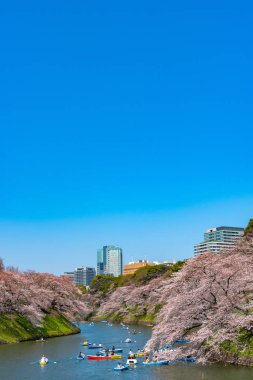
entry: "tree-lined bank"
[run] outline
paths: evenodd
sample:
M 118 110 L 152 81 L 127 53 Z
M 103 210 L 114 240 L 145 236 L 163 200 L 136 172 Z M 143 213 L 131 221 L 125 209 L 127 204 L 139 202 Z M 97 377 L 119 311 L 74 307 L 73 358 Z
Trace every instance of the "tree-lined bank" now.
M 78 333 L 79 329 L 70 322 L 77 319 L 84 319 L 87 315 L 87 310 L 81 293 L 76 287 L 72 285 L 68 279 L 48 274 L 29 272 L 21 273 L 13 271 L 5 271 L 1 264 L 0 279 L 0 343 L 12 343 L 44 337 L 59 336 Z

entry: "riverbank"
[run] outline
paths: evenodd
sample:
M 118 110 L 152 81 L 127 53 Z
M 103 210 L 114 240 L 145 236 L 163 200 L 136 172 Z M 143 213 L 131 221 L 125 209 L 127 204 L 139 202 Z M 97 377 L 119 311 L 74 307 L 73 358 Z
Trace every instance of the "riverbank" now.
M 39 326 L 33 326 L 31 322 L 24 316 L 16 313 L 9 314 L 0 316 L 0 344 L 15 343 L 39 339 L 42 337 L 45 338 L 56 337 L 70 335 L 79 333 L 80 329 L 72 324 L 69 320 L 62 315 L 54 312 L 53 312 L 46 315 Z
M 147 317 L 147 319 L 143 318 L 137 319 L 139 318 L 133 318 L 131 319 L 130 315 L 129 317 L 121 318 L 120 322 L 117 316 L 114 317 L 113 315 L 98 315 L 90 318 L 89 321 L 94 322 L 100 322 L 105 320 L 111 323 L 115 323 L 117 324 L 122 323 L 128 325 L 137 325 L 149 327 L 154 327 L 155 323 L 154 322 L 154 317 Z
M 5 271 L 3 267 L 0 271 L 0 343 L 11 343 L 50 337 L 61 336 L 78 333 L 80 330 L 69 321 L 80 320 L 87 318 L 89 311 L 86 307 L 83 295 L 79 289 L 73 285 L 69 279 L 45 273 Z

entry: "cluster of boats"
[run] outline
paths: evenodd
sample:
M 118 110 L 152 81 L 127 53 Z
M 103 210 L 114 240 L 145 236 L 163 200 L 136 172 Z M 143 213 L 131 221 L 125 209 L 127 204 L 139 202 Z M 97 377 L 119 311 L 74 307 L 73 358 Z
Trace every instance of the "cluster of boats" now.
M 167 365 L 172 362 L 168 360 L 159 360 L 159 353 L 171 351 L 174 351 L 174 344 L 186 344 L 190 342 L 185 339 L 177 339 L 172 343 L 166 345 L 163 349 L 158 350 L 157 355 L 154 356 L 153 359 L 149 359 L 149 354 L 147 351 L 138 349 L 137 352 L 133 352 L 130 348 L 127 357 L 125 365 L 120 362 L 118 364 L 114 369 L 116 371 L 124 371 L 131 367 L 134 368 L 138 363 L 138 359 L 142 357 L 144 358 L 143 364 L 147 366 L 152 366 Z M 104 348 L 102 344 L 91 343 L 87 340 L 80 344 L 90 350 L 97 350 L 96 355 L 89 354 L 85 355 L 82 351 L 76 357 L 77 360 L 84 360 L 86 356 L 88 361 L 118 360 L 122 359 L 123 348 L 117 348 L 113 345 L 111 349 L 107 348 Z M 183 358 L 174 360 L 174 361 L 189 362 L 195 362 L 197 359 L 189 355 Z M 39 362 L 40 366 L 46 366 L 50 362 L 46 356 L 43 354 Z M 121 343 L 131 343 L 132 341 L 130 337 L 128 337 Z M 128 326 L 121 324 L 124 329 L 129 330 Z M 43 337 L 37 342 L 44 342 Z M 92 321 L 92 327 L 94 324 Z
M 114 347 L 114 346 L 110 349 L 104 349 L 101 343 L 98 345 L 95 343 L 92 344 L 87 341 L 85 341 L 81 344 L 89 349 L 98 349 L 99 351 L 94 355 L 87 355 L 87 359 L 95 361 L 110 360 L 118 360 L 122 359 L 123 349 Z M 139 349 L 135 354 L 131 349 L 128 353 L 127 359 L 125 365 L 120 362 L 118 364 L 114 369 L 116 371 L 123 371 L 129 368 L 134 367 L 138 364 L 138 358 L 145 357 L 145 359 L 143 362 L 144 365 L 165 365 L 169 363 L 168 361 L 149 361 L 147 357 L 148 356 L 148 352 Z M 131 338 L 127 338 L 122 342 L 127 343 L 131 343 Z

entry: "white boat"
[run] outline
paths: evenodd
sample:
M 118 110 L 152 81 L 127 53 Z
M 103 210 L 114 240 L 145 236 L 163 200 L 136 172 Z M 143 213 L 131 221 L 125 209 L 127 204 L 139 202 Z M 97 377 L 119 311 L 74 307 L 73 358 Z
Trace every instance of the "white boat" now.
M 127 363 L 126 361 L 127 365 L 134 365 L 138 364 L 138 362 L 136 358 L 131 358 L 127 359 Z

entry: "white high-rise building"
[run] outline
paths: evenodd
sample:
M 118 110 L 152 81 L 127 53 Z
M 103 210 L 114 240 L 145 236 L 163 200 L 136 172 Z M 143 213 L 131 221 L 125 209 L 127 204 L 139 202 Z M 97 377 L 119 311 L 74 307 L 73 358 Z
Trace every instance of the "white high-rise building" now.
M 122 275 L 123 270 L 122 259 L 122 249 L 118 247 L 112 246 L 108 246 L 107 248 L 106 267 L 106 274 L 115 276 L 116 277 L 120 275 Z
M 228 227 L 222 226 L 208 229 L 204 234 L 204 242 L 200 243 L 194 245 L 194 255 L 210 252 L 214 253 L 218 253 L 223 250 L 231 248 L 235 246 L 236 242 L 242 238 L 244 232 L 244 228 L 236 227 Z
M 97 274 L 112 275 L 116 277 L 122 274 L 123 270 L 122 257 L 122 249 L 118 247 L 111 245 L 107 245 L 109 246 L 103 246 L 103 248 L 102 249 L 98 249 L 97 254 Z

